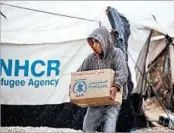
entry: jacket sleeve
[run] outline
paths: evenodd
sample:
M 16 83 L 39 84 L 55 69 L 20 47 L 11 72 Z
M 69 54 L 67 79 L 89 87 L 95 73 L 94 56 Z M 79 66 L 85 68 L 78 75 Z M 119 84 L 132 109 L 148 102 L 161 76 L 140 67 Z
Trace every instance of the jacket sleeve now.
M 127 82 L 128 72 L 127 65 L 125 61 L 125 59 L 123 53 L 120 49 L 116 49 L 116 55 L 114 59 L 114 65 L 115 69 L 114 67 L 116 73 L 115 76 L 113 86 L 115 86 L 119 88 L 119 89 Z
M 89 59 L 91 57 L 88 56 L 83 62 L 79 68 L 78 67 L 77 72 L 83 71 L 87 71 L 90 70 Z

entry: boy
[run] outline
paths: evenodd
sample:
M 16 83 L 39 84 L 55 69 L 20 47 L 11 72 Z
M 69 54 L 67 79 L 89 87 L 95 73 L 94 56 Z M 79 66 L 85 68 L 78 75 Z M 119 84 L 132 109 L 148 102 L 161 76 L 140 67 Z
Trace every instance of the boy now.
M 127 80 L 128 74 L 127 65 L 125 61 L 124 56 L 121 50 L 117 48 L 114 47 L 111 40 L 111 36 L 108 30 L 104 27 L 100 27 L 93 31 L 91 35 L 87 38 L 88 43 L 93 50 L 94 52 L 85 59 L 81 66 L 77 71 L 86 71 L 90 70 L 107 69 L 111 68 L 111 69 L 115 70 L 116 73 L 113 84 L 109 91 L 110 95 L 110 99 L 115 99 L 116 94 L 117 90 L 123 88 L 123 99 L 127 98 L 128 91 L 127 86 Z M 113 105 L 108 105 L 106 106 L 92 107 L 88 107 L 87 112 L 84 119 L 83 126 L 83 131 L 86 132 L 94 132 L 101 122 L 105 122 L 103 131 L 106 132 L 115 132 L 116 127 L 116 123 L 119 111 L 119 106 Z

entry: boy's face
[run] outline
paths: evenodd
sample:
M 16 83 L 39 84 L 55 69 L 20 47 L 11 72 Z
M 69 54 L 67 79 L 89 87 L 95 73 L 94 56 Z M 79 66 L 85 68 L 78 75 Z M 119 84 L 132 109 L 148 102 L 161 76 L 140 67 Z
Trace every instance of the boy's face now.
M 102 53 L 102 49 L 101 45 L 99 41 L 95 39 L 90 39 L 89 42 L 90 40 L 90 45 L 94 51 L 95 52 L 98 54 L 101 54 Z

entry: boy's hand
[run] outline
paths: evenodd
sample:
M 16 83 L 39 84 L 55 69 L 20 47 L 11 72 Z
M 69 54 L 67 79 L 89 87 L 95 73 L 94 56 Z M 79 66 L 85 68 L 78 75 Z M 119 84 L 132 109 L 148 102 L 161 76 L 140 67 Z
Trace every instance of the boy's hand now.
M 115 99 L 117 91 L 118 90 L 117 87 L 113 86 L 115 87 L 112 87 L 109 89 L 110 99 L 113 100 Z

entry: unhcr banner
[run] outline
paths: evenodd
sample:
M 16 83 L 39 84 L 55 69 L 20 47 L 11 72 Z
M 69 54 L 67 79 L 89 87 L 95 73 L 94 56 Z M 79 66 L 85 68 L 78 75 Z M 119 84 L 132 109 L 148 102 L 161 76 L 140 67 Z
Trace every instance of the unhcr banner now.
M 69 102 L 69 93 L 68 93 L 70 81 L 70 76 L 71 72 L 75 72 L 82 62 L 85 57 L 90 53 L 90 49 L 87 44 L 86 40 L 75 41 L 62 43 L 52 44 L 37 44 L 26 45 L 8 44 L 1 44 L 0 70 L 1 78 L 0 76 L 1 94 L 1 104 L 22 105 L 32 105 L 53 104 L 57 104 L 67 102 Z

